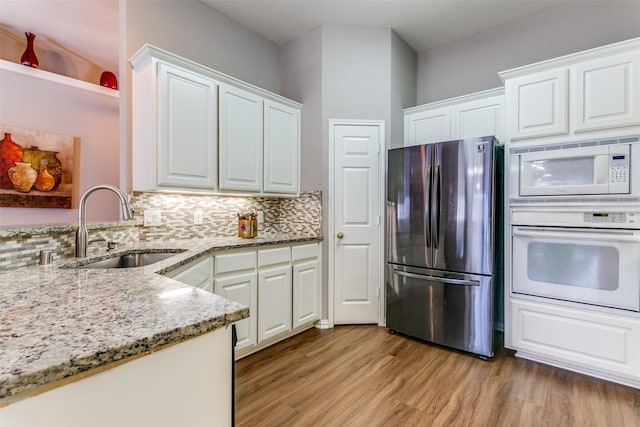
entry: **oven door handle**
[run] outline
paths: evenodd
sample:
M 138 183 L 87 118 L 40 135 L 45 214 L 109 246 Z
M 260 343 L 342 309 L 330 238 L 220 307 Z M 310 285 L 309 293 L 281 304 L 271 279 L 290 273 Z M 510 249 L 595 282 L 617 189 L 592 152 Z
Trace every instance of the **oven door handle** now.
M 570 229 L 557 230 L 546 228 L 514 227 L 512 233 L 513 236 L 531 237 L 535 238 L 544 237 L 571 240 L 585 240 L 596 241 L 619 242 L 625 242 L 640 243 L 640 236 L 635 232 L 627 232 L 613 233 L 609 231 L 586 231 Z

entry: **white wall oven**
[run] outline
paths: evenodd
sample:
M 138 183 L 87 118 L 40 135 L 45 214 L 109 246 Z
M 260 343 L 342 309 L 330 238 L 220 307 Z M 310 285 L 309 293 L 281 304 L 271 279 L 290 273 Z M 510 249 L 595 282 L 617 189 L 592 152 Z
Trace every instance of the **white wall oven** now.
M 640 211 L 604 210 L 597 211 L 553 209 L 540 210 L 512 209 L 512 289 L 513 293 L 640 312 Z

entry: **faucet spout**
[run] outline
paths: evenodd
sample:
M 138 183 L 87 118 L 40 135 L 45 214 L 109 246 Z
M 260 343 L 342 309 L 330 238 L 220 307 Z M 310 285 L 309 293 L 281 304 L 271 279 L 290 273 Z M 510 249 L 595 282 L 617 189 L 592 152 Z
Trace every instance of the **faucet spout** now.
M 97 185 L 86 190 L 82 195 L 80 199 L 79 205 L 78 226 L 76 234 L 76 257 L 86 257 L 87 245 L 87 234 L 85 218 L 86 212 L 86 204 L 88 196 L 94 192 L 101 189 L 113 191 L 120 200 L 121 204 L 123 219 L 132 219 L 134 215 L 134 212 L 129 203 L 125 194 L 117 187 L 109 185 Z

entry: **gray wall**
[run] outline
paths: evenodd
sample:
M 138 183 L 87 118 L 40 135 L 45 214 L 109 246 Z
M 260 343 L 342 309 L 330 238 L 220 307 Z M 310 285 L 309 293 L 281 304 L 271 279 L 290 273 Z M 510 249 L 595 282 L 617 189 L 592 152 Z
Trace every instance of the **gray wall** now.
M 149 43 L 270 91 L 280 94 L 280 62 L 278 45 L 246 28 L 210 7 L 198 1 L 155 0 L 151 1 L 126 1 L 125 50 L 125 61 L 144 44 Z
M 401 38 L 393 31 L 391 33 L 391 98 L 390 137 L 387 143 L 387 148 L 395 148 L 403 146 L 403 136 L 404 120 L 403 109 L 416 105 L 417 58 L 416 52 Z
M 323 208 L 323 235 L 328 236 L 329 201 L 332 196 L 329 191 L 329 125 L 329 119 L 385 120 L 386 144 L 396 137 L 402 145 L 402 108 L 415 105 L 417 54 L 398 36 L 391 29 L 375 29 L 335 26 L 322 26 L 311 31 L 285 45 L 281 50 L 282 84 L 282 95 L 303 102 L 301 157 L 302 176 L 301 181 L 302 190 L 322 190 Z M 328 295 L 328 248 L 326 243 L 323 247 L 323 306 L 325 310 L 323 317 L 327 317 Z
M 282 95 L 302 103 L 301 146 L 301 183 L 301 191 L 309 191 L 322 189 L 322 167 L 323 150 L 321 113 L 322 105 L 322 32 L 320 26 L 283 46 L 281 52 L 282 82 L 281 80 Z
M 418 62 L 417 103 L 421 104 L 502 86 L 497 73 L 512 68 L 640 36 L 640 2 L 621 2 L 615 1 L 601 2 L 577 2 L 571 1 L 456 41 L 419 53 Z

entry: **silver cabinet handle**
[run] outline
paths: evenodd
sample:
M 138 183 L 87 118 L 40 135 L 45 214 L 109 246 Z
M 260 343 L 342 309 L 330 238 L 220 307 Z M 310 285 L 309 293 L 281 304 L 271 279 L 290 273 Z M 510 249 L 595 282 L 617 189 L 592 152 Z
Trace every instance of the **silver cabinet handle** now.
M 394 270 L 394 274 L 395 273 L 401 276 L 423 280 L 435 281 L 447 284 L 459 285 L 470 286 L 480 286 L 480 281 L 470 280 L 456 279 L 440 277 L 431 276 L 413 273 L 403 271 L 399 270 Z

